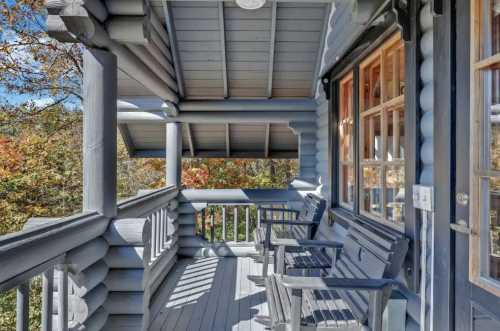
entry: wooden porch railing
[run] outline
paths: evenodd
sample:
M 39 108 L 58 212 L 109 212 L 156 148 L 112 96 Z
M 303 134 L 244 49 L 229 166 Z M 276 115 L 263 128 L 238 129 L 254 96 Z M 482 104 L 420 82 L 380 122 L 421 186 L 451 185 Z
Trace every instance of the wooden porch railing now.
M 118 216 L 112 220 L 95 212 L 91 212 L 55 220 L 32 220 L 26 230 L 0 237 L 0 294 L 15 288 L 17 297 L 16 320 L 16 331 L 27 331 L 29 327 L 29 306 L 30 284 L 35 277 L 42 276 L 42 312 L 41 331 L 64 330 L 92 326 L 92 329 L 102 329 L 108 320 L 109 312 L 104 307 L 109 299 L 107 286 L 109 269 L 105 259 L 111 245 L 105 235 L 111 222 L 146 219 L 142 241 L 145 250 L 144 259 L 144 301 L 140 307 L 141 311 L 146 310 L 153 295 L 161 282 L 166 266 L 175 263 L 177 235 L 176 197 L 179 191 L 174 187 L 169 187 L 130 198 L 118 204 Z M 148 322 L 148 315 L 145 311 L 142 320 L 145 327 Z
M 261 220 L 264 215 L 263 208 L 287 208 L 287 205 L 283 203 L 269 204 L 240 204 L 223 203 L 219 204 L 210 204 L 203 210 L 197 214 L 197 233 L 211 243 L 220 242 L 241 242 L 246 243 L 253 242 L 255 230 L 261 227 Z M 295 214 L 290 212 L 281 212 L 280 214 L 274 213 L 272 217 L 283 220 L 292 220 Z

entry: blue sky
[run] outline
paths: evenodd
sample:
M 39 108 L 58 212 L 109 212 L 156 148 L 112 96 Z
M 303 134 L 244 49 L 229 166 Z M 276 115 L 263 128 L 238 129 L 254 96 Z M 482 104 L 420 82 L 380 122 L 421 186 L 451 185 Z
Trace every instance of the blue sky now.
M 53 102 L 55 98 L 48 93 L 39 95 L 11 93 L 6 88 L 0 84 L 0 104 L 18 105 L 23 103 L 30 102 L 39 107 L 42 107 Z M 46 13 L 40 13 L 39 15 L 33 16 L 27 15 L 27 19 L 16 23 L 18 29 L 23 29 L 37 32 L 42 31 L 46 31 Z M 11 42 L 13 43 L 17 41 L 17 34 L 0 14 L 0 42 Z M 28 52 L 25 52 L 21 49 L 14 55 L 23 61 L 35 67 L 38 65 Z M 72 98 L 64 104 L 71 109 L 80 108 L 80 101 L 76 98 Z M 8 6 L 15 4 L 15 0 L 4 0 Z

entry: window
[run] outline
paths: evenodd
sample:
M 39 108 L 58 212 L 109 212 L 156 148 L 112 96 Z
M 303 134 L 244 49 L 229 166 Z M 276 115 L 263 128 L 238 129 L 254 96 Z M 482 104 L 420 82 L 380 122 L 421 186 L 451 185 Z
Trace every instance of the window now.
M 500 0 L 472 1 L 472 52 L 471 95 L 472 103 L 471 122 L 476 124 L 472 129 L 472 153 L 473 157 L 471 161 L 472 180 L 470 218 L 473 229 L 471 239 L 471 281 L 488 290 L 500 295 Z
M 355 73 L 349 72 L 339 80 L 338 126 L 339 162 L 338 168 L 339 203 L 341 207 L 355 211 L 355 191 L 358 190 L 358 200 L 356 204 L 359 214 L 402 230 L 404 221 L 405 207 L 405 156 L 404 140 L 405 136 L 404 119 L 405 68 L 404 57 L 404 44 L 398 32 L 359 63 L 358 77 L 359 85 L 355 86 Z M 359 100 L 355 100 L 353 88 L 359 89 Z M 353 158 L 354 153 L 358 153 L 359 158 Z M 359 142 L 355 150 L 354 141 Z M 359 132 L 359 136 L 355 137 L 354 132 Z M 355 177 L 359 178 L 359 183 L 355 182 Z M 355 171 L 359 172 L 359 176 L 355 176 Z
M 339 178 L 340 188 L 340 204 L 347 208 L 352 209 L 354 204 L 354 168 L 353 157 L 354 153 L 353 126 L 354 122 L 353 117 L 353 73 L 349 72 L 340 82 L 339 105 L 339 120 L 340 172 Z

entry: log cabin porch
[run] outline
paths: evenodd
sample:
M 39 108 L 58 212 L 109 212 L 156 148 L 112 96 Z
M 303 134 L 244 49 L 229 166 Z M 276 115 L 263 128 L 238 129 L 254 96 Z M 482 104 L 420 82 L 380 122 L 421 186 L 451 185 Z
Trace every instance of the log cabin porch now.
M 356 274 L 362 280 L 382 263 L 397 255 L 384 238 L 403 238 L 409 242 L 403 263 L 390 278 L 399 285 L 389 298 L 373 296 L 383 310 L 374 330 L 500 330 L 500 228 L 498 220 L 498 170 L 490 169 L 489 154 L 499 156 L 490 134 L 475 138 L 473 122 L 493 132 L 498 121 L 498 84 L 500 6 L 497 0 L 468 1 L 306 0 L 174 0 L 47 0 L 48 35 L 60 41 L 84 45 L 83 212 L 65 218 L 31 218 L 23 231 L 0 237 L 0 291 L 17 290 L 16 331 L 28 331 L 31 285 L 35 276 L 42 279 L 41 331 L 160 330 L 264 330 L 256 316 L 272 314 L 264 287 L 257 286 L 246 276 L 260 274 L 264 266 L 256 261 L 253 232 L 262 226 L 259 207 L 299 208 L 309 193 L 328 201 L 314 238 L 325 243 L 344 242 L 351 231 L 368 238 L 363 244 L 377 252 L 378 261 L 367 261 L 360 247 L 354 260 L 366 267 Z M 298 175 L 285 189 L 222 189 L 190 190 L 182 187 L 182 158 L 207 158 L 298 159 Z M 166 158 L 166 186 L 160 190 L 138 192 L 136 196 L 118 202 L 116 196 L 116 138 L 120 134 L 131 158 Z M 289 311 L 286 330 L 316 330 L 317 325 L 301 324 L 301 315 Z M 288 293 L 295 293 L 295 303 L 302 288 L 293 287 Z M 468 158 L 482 154 L 477 166 Z M 380 283 L 363 284 L 371 291 Z M 358 295 L 363 303 L 373 300 Z

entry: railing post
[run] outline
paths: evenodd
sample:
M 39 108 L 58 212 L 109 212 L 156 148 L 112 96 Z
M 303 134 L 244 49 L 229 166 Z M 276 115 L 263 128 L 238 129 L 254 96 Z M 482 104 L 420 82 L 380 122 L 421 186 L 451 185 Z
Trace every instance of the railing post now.
M 225 241 L 226 241 L 226 208 L 224 205 L 222 208 L 222 240 Z
M 245 241 L 248 242 L 249 240 L 249 235 L 250 217 L 250 210 L 248 206 L 246 206 L 245 211 Z
M 206 219 L 207 209 L 206 209 L 202 211 L 202 230 L 201 228 L 202 234 L 202 236 L 205 240 L 206 232 Z
M 60 265 L 58 281 L 58 317 L 59 331 L 68 331 L 68 268 L 66 264 Z
M 117 178 L 116 180 L 117 149 L 116 145 L 117 133 L 117 58 L 112 52 L 96 49 L 88 49 L 84 51 L 83 62 L 84 69 L 83 82 L 83 181 L 83 211 L 97 211 L 108 217 L 115 217 L 117 212 L 116 199 Z
M 238 211 L 237 207 L 234 208 L 233 223 L 234 223 L 233 228 L 234 241 L 237 242 L 238 240 Z
M 16 331 L 29 331 L 29 281 L 21 284 L 17 287 L 16 309 Z
M 214 218 L 214 212 L 212 209 L 210 217 L 210 232 L 211 230 L 210 237 L 210 242 L 213 243 L 214 243 L 215 239 L 215 230 L 214 225 L 215 227 Z
M 42 276 L 42 326 L 41 331 L 52 331 L 52 324 L 53 302 L 53 290 L 54 270 L 55 269 L 51 268 L 44 272 Z

